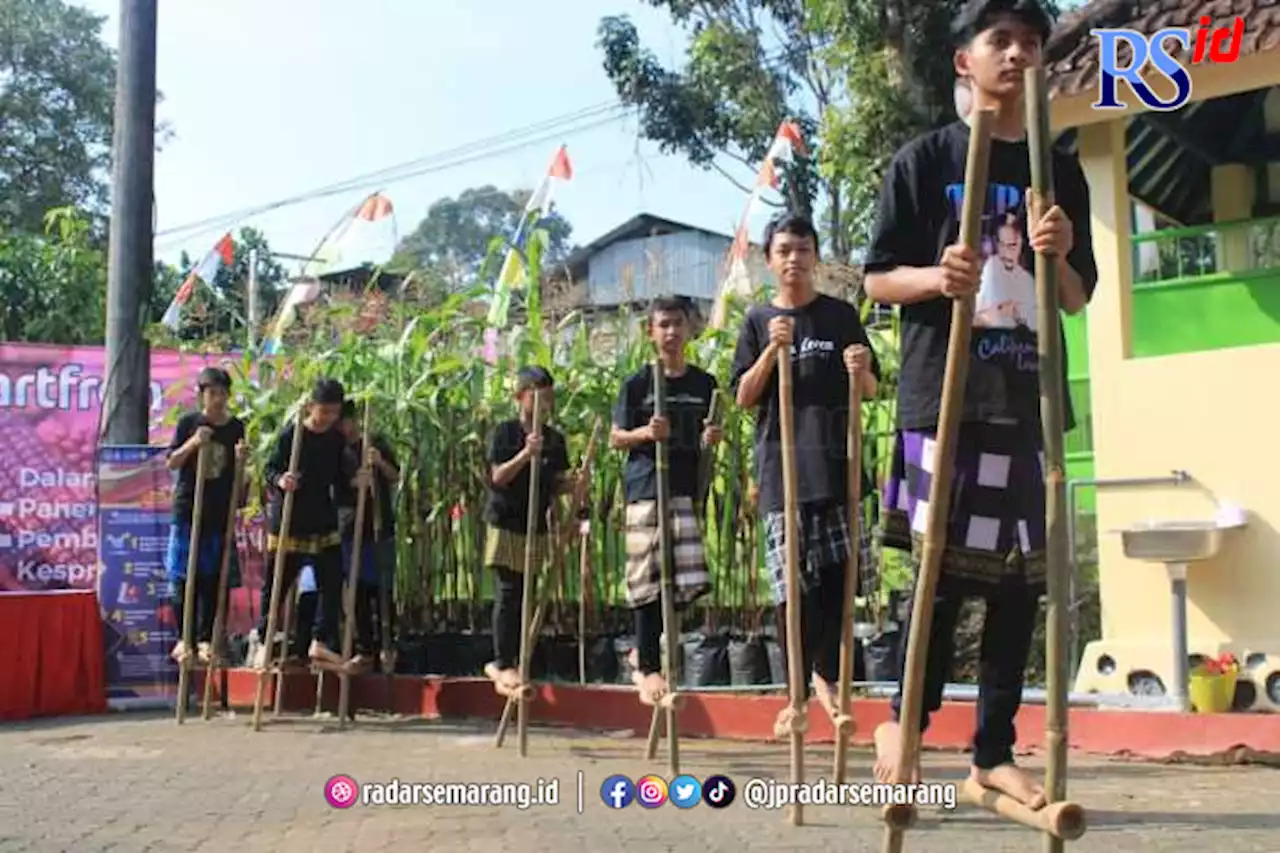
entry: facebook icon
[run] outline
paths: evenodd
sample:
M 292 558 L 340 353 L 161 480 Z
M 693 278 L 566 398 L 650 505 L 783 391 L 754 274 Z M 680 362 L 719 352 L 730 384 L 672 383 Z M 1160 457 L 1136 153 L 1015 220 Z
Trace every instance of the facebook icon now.
M 632 782 L 627 776 L 615 775 L 606 779 L 601 788 L 601 797 L 605 805 L 614 809 L 622 809 L 631 803 L 635 796 L 635 790 Z

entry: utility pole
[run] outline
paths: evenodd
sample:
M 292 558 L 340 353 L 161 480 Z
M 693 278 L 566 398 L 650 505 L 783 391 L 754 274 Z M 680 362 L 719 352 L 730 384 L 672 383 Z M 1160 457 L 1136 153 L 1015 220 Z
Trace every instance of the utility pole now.
M 108 255 L 107 317 L 102 426 L 102 439 L 109 444 L 146 444 L 148 440 L 148 413 L 150 401 L 149 349 L 142 330 L 152 287 L 153 267 L 153 217 L 157 28 L 157 0 L 120 0 L 120 33 L 113 144 L 112 203 Z
M 247 352 L 254 353 L 256 346 L 256 333 L 259 321 L 258 316 L 258 284 L 257 279 L 258 251 L 255 247 L 249 251 L 249 270 L 247 286 Z

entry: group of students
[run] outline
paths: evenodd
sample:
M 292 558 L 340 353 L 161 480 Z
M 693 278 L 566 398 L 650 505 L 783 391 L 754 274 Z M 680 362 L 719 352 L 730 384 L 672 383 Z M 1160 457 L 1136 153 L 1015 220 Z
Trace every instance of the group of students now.
M 363 671 L 379 659 L 385 670 L 390 650 L 381 649 L 381 622 L 390 618 L 378 604 L 389 596 L 395 568 L 394 492 L 400 476 L 393 449 L 375 434 L 365 450 L 355 406 L 335 379 L 321 379 L 315 384 L 305 409 L 297 470 L 289 470 L 296 423 L 290 423 L 279 433 L 264 467 L 269 529 L 258 646 L 252 663 L 259 668 L 265 665 L 268 621 L 276 555 L 283 551 L 282 589 L 288 594 L 297 588 L 296 616 L 283 666 L 300 667 L 308 660 L 324 668 Z M 174 591 L 179 639 L 170 655 L 180 661 L 194 654 L 203 665 L 213 660 L 213 633 L 226 524 L 236 488 L 234 458 L 243 451 L 244 424 L 227 410 L 232 378 L 222 369 L 210 367 L 201 372 L 197 381 L 200 409 L 179 419 L 170 448 L 167 466 L 176 473 L 172 520 L 165 564 Z M 355 655 L 348 661 L 340 656 L 342 595 L 355 546 L 357 495 L 362 488 L 366 494 L 356 592 Z M 188 578 L 199 453 L 206 454 L 194 582 Z M 195 582 L 195 650 L 185 644 L 183 605 L 186 583 Z M 289 491 L 294 495 L 287 539 L 281 537 L 284 498 Z M 239 585 L 235 548 L 231 547 L 228 590 Z M 379 596 L 385 583 L 388 595 Z
M 1090 239 L 1088 187 L 1075 157 L 1054 153 L 1055 205 L 1047 211 L 1029 210 L 1030 159 L 1024 120 L 1023 69 L 1039 61 L 1052 21 L 1036 0 L 969 0 L 954 22 L 955 66 L 967 98 L 958 120 L 905 144 L 889 165 L 864 266 L 869 299 L 900 307 L 901 346 L 895 450 L 883 493 L 883 544 L 919 555 L 925 528 L 953 300 L 974 296 L 978 304 L 947 522 L 947 539 L 928 641 L 921 729 L 939 708 L 954 654 L 954 633 L 962 599 L 977 596 L 986 602 L 972 771 L 975 781 L 1038 808 L 1045 802 L 1042 786 L 1013 762 L 1014 729 L 1040 597 L 1045 589 L 1045 501 L 1034 292 L 1024 286 L 1037 251 L 1056 263 L 1062 309 L 1077 314 L 1091 298 L 1097 277 Z M 804 668 L 818 702 L 834 718 L 845 566 L 853 544 L 847 520 L 846 439 L 850 382 L 867 398 L 876 395 L 881 370 L 854 305 L 817 292 L 818 236 L 809 218 L 787 212 L 771 221 L 764 233 L 764 257 L 779 286 L 771 302 L 749 308 L 739 335 L 729 380 L 738 405 L 755 411 L 758 503 L 780 627 L 790 606 L 800 607 Z M 654 373 L 646 367 L 622 383 L 613 414 L 611 446 L 625 452 L 626 594 L 635 619 L 634 678 L 641 701 L 655 705 L 667 691 L 659 649 L 662 621 L 655 443 L 666 442 L 669 452 L 671 559 L 677 605 L 685 606 L 710 590 L 709 578 L 695 511 L 701 455 L 723 437 L 708 417 L 716 380 L 685 358 L 691 318 L 680 301 L 660 300 L 651 305 L 647 326 L 664 374 L 666 411 L 654 415 Z M 555 381 L 543 367 L 525 367 L 517 378 L 518 417 L 498 425 L 489 446 L 490 480 L 484 562 L 497 577 L 493 626 L 495 658 L 485 669 L 500 693 L 517 691 L 530 466 L 540 465 L 534 545 L 536 566 L 549 554 L 548 514 L 557 496 L 569 493 L 582 475 L 571 472 L 565 436 L 553 427 Z M 341 535 L 328 493 L 346 493 L 356 471 L 352 420 L 341 418 L 342 389 L 331 381 L 317 387 L 307 421 L 300 479 L 286 475 L 291 429 L 281 435 L 268 468 L 273 491 L 270 548 L 287 551 L 286 589 L 305 564 L 316 571 L 322 605 L 319 637 L 310 645 L 312 658 L 328 656 L 337 633 Z M 792 398 L 799 511 L 800 602 L 786 601 L 786 542 L 777 357 L 788 352 L 793 366 Z M 996 111 L 979 252 L 958 242 L 971 108 Z M 191 476 L 191 441 L 233 445 L 243 430 L 225 415 L 226 380 L 206 374 L 200 379 L 206 413 L 179 426 L 171 464 Z M 920 767 L 898 768 L 900 688 L 893 702 L 894 719 L 874 732 L 877 779 L 920 778 Z M 298 491 L 290 541 L 278 541 L 280 493 Z M 394 461 L 386 450 L 368 455 L 389 487 L 397 479 Z M 185 505 L 178 501 L 171 554 L 180 569 Z M 1068 398 L 1065 426 L 1075 425 Z

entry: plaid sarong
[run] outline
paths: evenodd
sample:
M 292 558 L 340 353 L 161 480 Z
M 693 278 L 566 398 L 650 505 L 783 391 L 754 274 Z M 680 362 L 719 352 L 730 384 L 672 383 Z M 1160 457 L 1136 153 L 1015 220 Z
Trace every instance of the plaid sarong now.
M 526 551 L 526 535 L 488 525 L 485 539 L 484 564 L 486 568 L 501 568 L 521 573 L 525 570 Z M 533 545 L 533 562 L 535 573 L 541 570 L 549 552 L 547 533 L 534 536 Z
M 846 510 L 843 504 L 831 502 L 813 504 L 802 504 L 799 509 L 798 529 L 801 535 L 798 573 L 801 592 L 807 592 L 819 586 L 822 567 L 846 564 L 849 555 L 850 541 Z M 787 551 L 785 537 L 785 512 L 768 512 L 764 518 L 765 532 L 765 563 L 770 573 L 776 603 L 781 604 L 786 602 L 786 575 Z
M 942 561 L 942 573 L 984 583 L 998 583 L 1011 576 L 1023 576 L 1030 585 L 1044 584 L 1046 527 L 1045 492 L 1042 445 L 1039 430 L 1014 423 L 969 423 L 962 424 L 957 438 L 953 480 L 946 528 L 948 538 Z M 926 525 L 936 444 L 931 431 L 899 431 L 890 476 L 885 491 L 884 546 L 913 552 L 918 563 Z
M 625 519 L 627 563 L 626 572 L 628 605 L 634 609 L 661 599 L 661 570 L 659 518 L 656 499 L 631 503 L 626 506 Z M 710 591 L 711 584 L 702 541 L 691 497 L 679 496 L 670 498 L 673 586 L 676 605 L 687 605 Z

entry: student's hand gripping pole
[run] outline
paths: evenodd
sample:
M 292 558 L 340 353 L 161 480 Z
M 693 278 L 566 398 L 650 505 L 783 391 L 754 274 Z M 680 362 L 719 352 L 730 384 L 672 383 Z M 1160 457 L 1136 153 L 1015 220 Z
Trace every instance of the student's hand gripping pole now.
M 532 691 L 529 684 L 531 655 L 536 638 L 529 635 L 532 612 L 532 600 L 535 593 L 534 576 L 539 567 L 535 559 L 535 544 L 537 540 L 540 514 L 539 485 L 541 466 L 541 450 L 529 460 L 529 498 L 525 538 L 524 572 L 521 617 L 519 672 L 519 685 L 517 699 L 518 750 L 520 757 L 527 757 L 528 747 L 528 707 Z M 541 409 L 541 395 L 536 388 L 533 395 L 533 419 L 532 430 L 536 435 L 542 436 Z
M 907 783 L 918 760 L 921 739 L 920 722 L 923 700 L 923 683 L 936 587 L 947 542 L 947 521 L 957 437 L 961 420 L 970 358 L 974 296 L 953 300 L 949 341 L 937 431 L 925 535 L 915 589 L 903 677 L 903 698 L 899 715 L 899 750 L 894 782 Z M 972 111 L 959 240 L 976 255 L 980 255 L 981 219 L 987 192 L 990 139 L 995 113 L 987 109 Z M 904 831 L 914 825 L 917 813 L 913 805 L 890 805 L 882 813 L 886 825 L 882 853 L 901 853 Z
M 350 679 L 354 648 L 354 636 L 356 623 L 357 589 L 362 558 L 364 523 L 366 517 L 368 493 L 365 482 L 359 482 L 357 490 L 353 537 L 353 551 L 349 566 L 346 588 L 343 597 L 344 613 L 342 647 L 341 653 L 343 664 L 339 674 L 338 726 L 340 730 L 345 728 L 350 705 Z M 361 480 L 370 479 L 372 472 L 366 460 L 370 444 L 370 420 L 372 405 L 366 402 L 363 418 L 360 467 Z
M 291 590 L 281 590 L 294 505 L 295 491 L 286 491 L 283 497 L 278 545 L 274 561 L 272 593 L 267 604 L 268 612 L 266 635 L 261 641 L 265 649 L 263 669 L 258 673 L 258 681 L 256 686 L 253 725 L 254 731 L 261 731 L 265 689 L 272 667 L 278 614 L 282 609 L 280 603 Z M 296 478 L 300 459 L 305 413 L 305 399 L 298 404 L 289 462 L 289 473 Z M 276 693 L 280 693 L 280 685 L 278 681 Z
M 197 577 L 200 552 L 200 538 L 209 450 L 202 444 L 197 451 L 196 477 L 183 602 L 183 631 L 181 639 L 184 652 L 179 661 L 179 681 L 176 705 L 176 720 L 178 724 L 184 724 L 188 708 L 192 662 L 195 656 L 194 627 L 194 618 Z M 206 669 L 206 680 L 210 675 Z
M 790 756 L 792 783 L 799 786 L 804 780 L 804 734 L 808 727 L 805 713 L 806 695 L 802 630 L 801 632 L 802 604 L 799 577 L 799 538 L 798 473 L 796 469 L 795 449 L 794 402 L 791 351 L 789 346 L 778 351 L 777 361 L 779 398 L 778 402 L 784 493 L 784 533 L 786 553 L 786 572 L 785 576 L 786 604 L 787 666 L 790 702 L 789 728 L 790 740 Z M 798 801 L 789 808 L 790 823 L 795 826 L 803 825 L 803 807 Z
M 216 669 L 225 669 L 226 638 L 225 633 L 230 564 L 237 547 L 236 536 L 238 510 L 244 490 L 245 451 L 243 444 L 238 444 L 235 449 L 234 478 L 228 508 L 228 521 L 224 532 L 223 547 L 220 564 L 210 663 L 206 669 L 203 693 L 202 715 L 204 720 L 210 720 L 212 716 L 211 702 L 213 677 Z M 224 689 L 223 700 L 227 699 Z
M 849 380 L 848 420 L 846 440 L 847 464 L 847 507 L 850 544 L 844 584 L 838 691 L 838 715 L 835 721 L 836 734 L 833 775 L 836 784 L 843 784 L 846 776 L 848 747 L 853 731 L 851 700 L 855 648 L 854 625 L 854 610 L 859 575 L 861 516 L 862 452 L 862 399 L 859 375 L 850 375 Z

